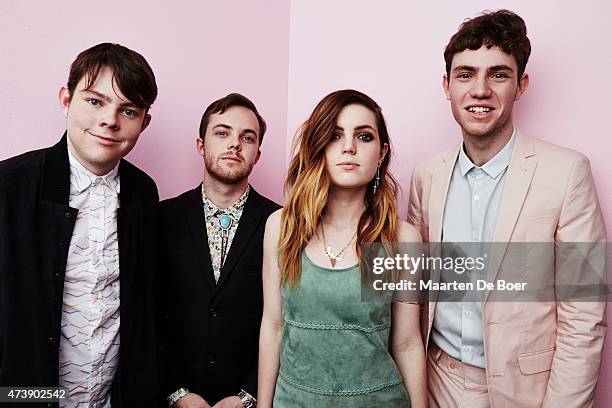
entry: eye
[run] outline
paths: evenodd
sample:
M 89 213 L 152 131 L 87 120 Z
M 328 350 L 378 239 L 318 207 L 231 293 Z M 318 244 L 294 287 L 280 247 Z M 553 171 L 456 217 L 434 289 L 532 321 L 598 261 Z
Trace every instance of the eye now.
M 87 103 L 88 103 L 93 106 L 98 106 L 102 103 L 97 99 L 93 98 L 88 98 L 86 99 Z
M 361 132 L 357 137 L 357 139 L 366 142 L 368 142 L 374 139 L 374 137 L 371 133 L 367 132 Z
M 461 73 L 455 78 L 460 79 L 466 80 L 464 79 L 469 79 L 471 78 L 471 74 L 467 73 Z
M 134 117 L 138 116 L 138 112 L 134 110 L 130 109 L 124 109 L 123 112 L 123 114 L 129 117 Z
M 215 135 L 222 137 L 228 136 L 227 135 L 228 133 L 224 130 L 220 130 L 216 132 L 215 131 Z
M 246 142 L 251 143 L 257 142 L 256 141 L 256 137 L 254 135 L 248 134 L 246 135 L 244 135 L 243 138 Z
M 510 77 L 507 74 L 503 73 L 495 73 L 492 75 L 493 79 L 504 79 Z
M 341 139 L 342 136 L 338 133 L 333 133 L 331 137 L 331 139 L 332 141 Z

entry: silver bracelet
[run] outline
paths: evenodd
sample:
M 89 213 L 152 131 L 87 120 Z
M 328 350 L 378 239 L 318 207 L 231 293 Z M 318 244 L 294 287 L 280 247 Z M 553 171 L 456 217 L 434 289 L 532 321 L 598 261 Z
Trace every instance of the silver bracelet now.
M 244 390 L 240 390 L 239 394 L 238 392 L 238 397 L 239 397 L 244 407 L 245 408 L 256 408 L 257 405 L 256 400 L 245 391 Z
M 188 394 L 189 394 L 189 390 L 185 388 L 179 388 L 179 389 L 171 394 L 167 397 L 166 398 L 168 403 L 170 407 L 172 407 L 182 398 Z

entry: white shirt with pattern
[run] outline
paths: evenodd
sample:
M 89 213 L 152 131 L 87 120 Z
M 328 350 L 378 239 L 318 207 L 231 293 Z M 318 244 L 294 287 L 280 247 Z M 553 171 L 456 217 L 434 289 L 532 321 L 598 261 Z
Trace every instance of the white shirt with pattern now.
M 202 185 L 202 194 L 208 241 L 215 282 L 218 282 L 222 266 L 222 229 L 220 225 L 220 219 L 223 214 L 229 215 L 232 219 L 232 222 L 228 232 L 225 257 L 226 259 L 238 226 L 250 189 L 249 185 L 243 195 L 235 202 L 230 206 L 224 209 L 219 209 L 206 195 Z
M 69 151 L 70 175 L 70 190 L 69 205 L 79 210 L 70 244 L 65 273 L 59 358 L 59 385 L 67 389 L 67 398 L 59 401 L 61 407 L 79 407 L 110 408 L 110 390 L 119 360 L 120 297 L 119 254 L 117 230 L 117 211 L 119 207 L 120 180 L 117 166 L 105 176 L 97 176 L 85 169 Z

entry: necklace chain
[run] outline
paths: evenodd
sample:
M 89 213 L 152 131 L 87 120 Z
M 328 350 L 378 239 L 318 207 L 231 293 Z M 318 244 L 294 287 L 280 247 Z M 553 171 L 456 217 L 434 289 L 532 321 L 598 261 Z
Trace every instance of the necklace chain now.
M 327 256 L 330 260 L 332 267 L 333 268 L 337 262 L 341 262 L 343 260 L 342 255 L 351 243 L 357 234 L 356 230 L 344 247 L 336 254 L 333 251 L 332 247 L 328 243 L 325 234 L 323 224 L 321 222 L 321 226 L 323 241 L 325 248 L 325 252 Z

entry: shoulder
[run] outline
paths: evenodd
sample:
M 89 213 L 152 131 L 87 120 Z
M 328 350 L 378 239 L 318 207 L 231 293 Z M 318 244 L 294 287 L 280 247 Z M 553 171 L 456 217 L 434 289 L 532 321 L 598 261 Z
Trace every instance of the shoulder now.
M 32 151 L 0 161 L 0 179 L 7 181 L 13 178 L 22 178 L 25 173 L 38 169 L 42 163 L 44 155 L 44 152 L 48 149 L 41 149 Z
M 456 156 L 459 150 L 459 146 L 455 145 L 447 149 L 432 156 L 427 159 L 416 164 L 413 173 L 413 177 L 418 178 L 423 178 L 431 175 L 434 171 L 439 166 L 446 161 L 451 160 L 456 160 Z
M 422 238 L 420 233 L 418 229 L 414 226 L 403 220 L 399 220 L 398 227 L 398 238 L 399 242 L 422 242 Z
M 280 208 L 275 211 L 271 213 L 267 220 L 266 225 L 266 232 L 270 231 L 271 232 L 276 232 L 278 236 L 280 232 L 281 221 L 282 213 L 282 208 Z
M 266 239 L 270 239 L 276 242 L 280 236 L 282 220 L 282 207 L 270 214 L 266 221 L 265 230 L 265 235 Z
M 161 214 L 168 213 L 180 212 L 184 211 L 191 196 L 197 194 L 199 199 L 201 199 L 198 190 L 196 193 L 195 189 L 191 189 L 184 192 L 177 196 L 160 201 L 159 209 Z M 199 190 L 199 187 L 196 189 Z
M 588 162 L 588 158 L 580 152 L 570 148 L 565 147 L 536 138 L 530 138 L 533 144 L 535 154 L 541 159 L 549 160 L 557 166 L 561 163 L 568 164 L 578 162 Z
M 263 209 L 264 213 L 268 215 L 281 208 L 280 205 L 264 196 L 259 193 L 251 186 L 251 189 L 249 193 L 249 198 L 257 201 L 259 206 Z
M 151 177 L 146 173 L 128 161 L 121 159 L 121 171 L 125 174 L 129 174 L 129 177 L 133 178 L 137 183 L 145 189 L 149 191 L 157 193 L 157 186 Z

